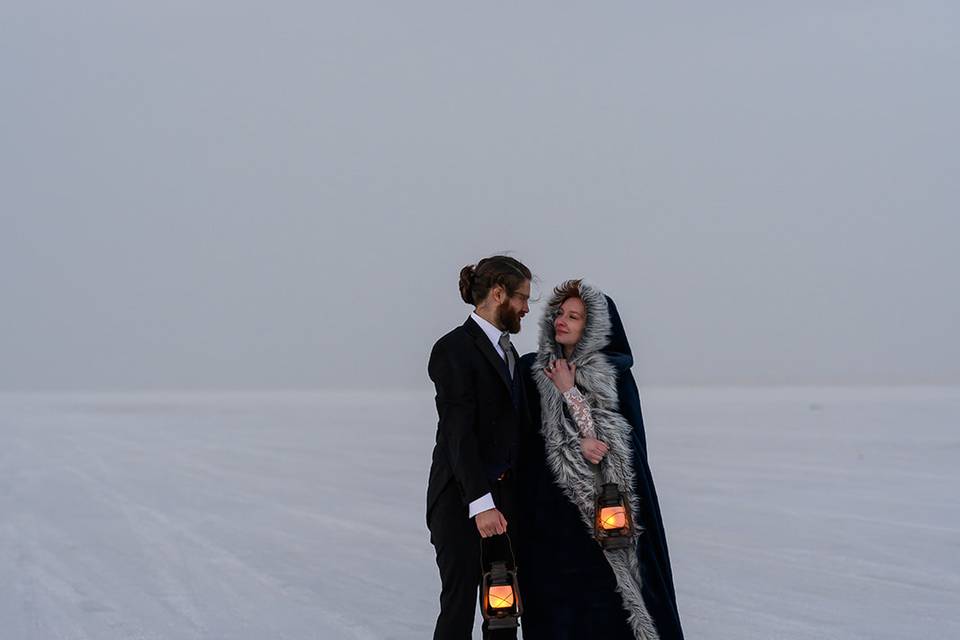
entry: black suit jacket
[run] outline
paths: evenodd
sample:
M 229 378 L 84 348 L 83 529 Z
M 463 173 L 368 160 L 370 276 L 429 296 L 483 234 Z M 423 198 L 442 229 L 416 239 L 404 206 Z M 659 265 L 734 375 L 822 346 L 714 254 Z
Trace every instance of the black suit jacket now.
M 436 386 L 436 405 L 439 418 L 427 493 L 427 520 L 429 524 L 430 513 L 442 491 L 452 482 L 456 484 L 462 503 L 466 505 L 491 491 L 491 470 L 514 467 L 519 456 L 518 449 L 521 429 L 528 419 L 526 403 L 521 401 L 517 409 L 513 403 L 510 380 L 504 361 L 482 329 L 471 317 L 466 322 L 438 340 L 432 350 L 428 367 L 429 376 Z M 517 364 L 515 376 L 519 376 L 519 357 L 513 349 Z

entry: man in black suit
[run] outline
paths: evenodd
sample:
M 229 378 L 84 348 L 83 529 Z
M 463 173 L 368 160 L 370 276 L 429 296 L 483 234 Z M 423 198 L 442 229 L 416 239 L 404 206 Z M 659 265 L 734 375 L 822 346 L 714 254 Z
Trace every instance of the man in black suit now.
M 460 275 L 461 297 L 475 308 L 466 322 L 439 339 L 433 347 L 427 370 L 436 388 L 436 403 L 439 419 L 427 494 L 427 522 L 435 548 L 442 586 L 441 605 L 433 640 L 465 640 L 471 638 L 481 578 L 481 548 L 487 569 L 491 560 L 513 561 L 506 533 L 514 520 L 514 481 L 520 431 L 529 422 L 518 368 L 519 358 L 508 336 L 520 332 L 521 319 L 529 310 L 531 271 L 521 263 L 507 256 L 494 256 L 464 268 Z M 516 638 L 516 629 L 489 631 L 484 624 L 484 638 Z

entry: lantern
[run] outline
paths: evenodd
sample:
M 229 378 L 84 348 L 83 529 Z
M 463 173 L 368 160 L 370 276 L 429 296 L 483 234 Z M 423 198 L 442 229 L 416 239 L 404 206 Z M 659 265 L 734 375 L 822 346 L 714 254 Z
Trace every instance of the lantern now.
M 484 574 L 480 592 L 480 605 L 482 615 L 487 624 L 488 629 L 498 629 L 517 628 L 519 624 L 518 620 L 523 611 L 519 593 L 516 572 L 508 569 L 506 562 L 497 561 L 492 563 L 490 571 Z
M 604 549 L 617 549 L 632 546 L 633 525 L 628 505 L 616 483 L 606 483 L 601 486 L 597 496 L 595 511 L 595 538 Z M 642 526 L 638 532 L 642 534 Z

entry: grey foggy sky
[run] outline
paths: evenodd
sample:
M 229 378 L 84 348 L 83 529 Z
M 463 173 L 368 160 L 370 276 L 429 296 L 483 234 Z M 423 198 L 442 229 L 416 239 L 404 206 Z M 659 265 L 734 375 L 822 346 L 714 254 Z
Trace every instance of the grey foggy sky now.
M 491 253 L 508 250 L 532 267 L 545 289 L 568 277 L 586 276 L 617 299 L 636 353 L 640 384 L 838 384 L 960 383 L 960 302 L 956 293 L 960 148 L 957 70 L 960 13 L 955 2 L 631 3 L 211 2 L 7 2 L 0 10 L 0 77 L 4 78 L 0 125 L 0 389 L 383 387 L 424 385 L 431 342 L 468 315 L 455 287 L 459 267 Z M 535 346 L 537 304 L 516 343 L 522 352 Z

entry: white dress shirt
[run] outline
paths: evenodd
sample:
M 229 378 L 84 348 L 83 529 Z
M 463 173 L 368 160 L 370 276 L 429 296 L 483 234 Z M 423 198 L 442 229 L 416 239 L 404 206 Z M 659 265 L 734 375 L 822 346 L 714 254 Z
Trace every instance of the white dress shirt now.
M 471 313 L 471 317 L 481 328 L 490 340 L 500 357 L 506 360 L 505 354 L 499 343 L 499 339 L 503 332 L 490 322 L 475 313 Z M 495 505 L 491 494 L 488 493 L 469 503 L 469 517 L 473 518 L 478 514 L 487 510 L 494 509 Z

